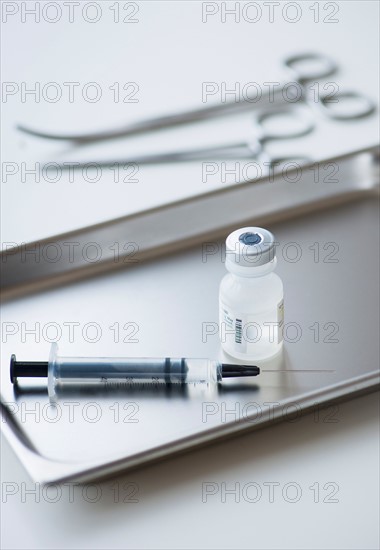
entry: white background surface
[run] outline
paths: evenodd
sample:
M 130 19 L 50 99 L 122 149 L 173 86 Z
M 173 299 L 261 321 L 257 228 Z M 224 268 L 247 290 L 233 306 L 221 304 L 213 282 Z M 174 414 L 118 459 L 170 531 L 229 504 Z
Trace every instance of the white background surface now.
M 299 419 L 295 424 L 287 422 L 212 446 L 91 486 L 86 484 L 89 498 L 100 498 L 96 503 L 85 502 L 81 487 L 72 488 L 74 502 L 70 503 L 69 487 L 63 488 L 59 502 L 47 502 L 58 494 L 53 487 L 46 497 L 41 489 L 32 483 L 6 443 L 2 447 L 2 478 L 3 498 L 1 524 L 3 549 L 96 549 L 147 548 L 157 549 L 227 548 L 288 549 L 377 549 L 379 544 L 378 518 L 379 512 L 379 395 L 375 393 L 340 405 L 332 416 L 337 422 L 327 423 L 326 411 L 321 411 L 319 420 L 312 414 Z M 226 502 L 222 504 L 220 493 L 202 502 L 202 486 L 204 482 L 225 483 L 230 490 L 239 482 L 241 492 L 245 484 L 255 482 L 262 488 L 262 496 L 257 503 L 248 502 L 241 497 L 238 503 L 234 494 L 226 495 Z M 303 493 L 298 502 L 290 503 L 282 497 L 282 490 L 286 483 L 297 483 Z M 115 491 L 119 488 L 121 501 L 127 494 L 123 486 L 135 482 L 138 486 L 137 503 L 115 502 Z M 322 488 L 328 482 L 337 485 L 336 503 L 322 502 L 328 492 Z M 313 502 L 313 492 L 308 488 L 317 482 L 321 485 L 321 502 Z M 5 498 L 4 489 L 9 482 L 16 484 L 17 494 Z M 268 484 L 277 481 L 273 503 L 269 502 Z M 35 489 L 42 502 L 36 503 L 34 494 L 22 496 L 22 491 Z M 255 492 L 248 492 L 248 498 L 254 498 Z
M 24 135 L 15 129 L 17 123 L 52 132 L 83 132 L 117 127 L 144 117 L 170 113 L 185 108 L 202 106 L 202 83 L 207 82 L 225 83 L 228 89 L 254 82 L 265 90 L 264 82 L 279 82 L 293 80 L 280 63 L 284 57 L 295 53 L 315 51 L 331 56 L 339 64 L 339 73 L 327 79 L 343 90 L 349 88 L 365 93 L 378 103 L 378 2 L 338 1 L 337 23 L 324 23 L 331 10 L 327 2 L 320 2 L 320 22 L 314 22 L 313 2 L 299 2 L 300 20 L 292 25 L 282 17 L 283 2 L 275 13 L 274 22 L 269 22 L 269 8 L 263 7 L 263 15 L 255 24 L 230 16 L 222 23 L 221 12 L 202 23 L 202 2 L 141 2 L 136 24 L 113 22 L 112 2 L 100 2 L 102 16 L 96 24 L 86 23 L 80 13 L 71 24 L 66 13 L 55 25 L 42 19 L 36 24 L 30 15 L 23 24 L 21 11 L 2 25 L 2 80 L 32 89 L 38 82 L 42 90 L 46 83 L 57 82 L 65 91 L 64 82 L 78 82 L 80 92 L 72 104 L 64 91 L 60 101 L 53 103 L 27 95 L 23 103 L 21 91 L 9 96 L 2 106 L 2 162 L 15 162 L 19 171 L 2 184 L 2 241 L 18 243 L 31 241 L 223 186 L 219 176 L 202 182 L 202 166 L 197 162 L 175 165 L 141 166 L 137 176 L 138 182 L 113 182 L 113 173 L 105 169 L 99 181 L 92 183 L 77 175 L 72 183 L 64 173 L 55 184 L 29 175 L 21 182 L 22 161 L 27 169 L 34 169 L 36 163 L 124 158 L 126 154 L 132 154 L 244 141 L 251 136 L 251 116 L 224 118 L 206 125 L 196 124 L 161 133 L 102 143 L 75 150 L 69 144 L 52 142 Z M 318 160 L 360 148 L 375 145 L 378 141 L 377 116 L 372 116 L 362 120 L 338 123 L 319 116 L 316 131 L 305 138 L 269 144 L 274 155 L 303 154 Z M 138 103 L 115 103 L 109 85 L 133 81 L 139 85 Z M 96 82 L 102 89 L 102 99 L 95 103 L 84 101 L 80 93 L 87 82 Z M 16 217 L 10 204 L 18 205 Z M 219 104 L 222 96 L 216 95 L 214 101 Z

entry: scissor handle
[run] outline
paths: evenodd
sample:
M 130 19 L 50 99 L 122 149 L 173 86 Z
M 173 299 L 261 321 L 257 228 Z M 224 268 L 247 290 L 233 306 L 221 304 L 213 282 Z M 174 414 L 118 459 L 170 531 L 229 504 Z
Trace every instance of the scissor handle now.
M 348 90 L 335 92 L 332 97 L 331 94 L 321 95 L 319 98 L 319 105 L 325 112 L 325 114 L 331 118 L 338 120 L 353 120 L 363 118 L 373 113 L 376 109 L 375 103 L 367 96 L 355 91 Z M 344 100 L 350 100 L 347 110 L 344 110 Z M 343 111 L 342 108 L 342 104 L 343 102 Z
M 293 78 L 301 84 L 303 85 L 309 81 L 320 80 L 332 75 L 337 72 L 338 67 L 334 60 L 324 54 L 314 53 L 304 53 L 302 54 L 298 54 L 285 58 L 283 62 L 286 67 L 293 73 Z M 311 68 L 308 71 L 308 63 Z
M 307 135 L 313 131 L 315 127 L 315 123 L 308 106 L 291 105 L 280 109 L 271 109 L 259 112 L 254 115 L 253 122 L 253 138 L 249 145 L 255 154 L 257 151 L 257 144 L 263 145 L 268 141 L 277 140 L 283 140 L 301 137 Z M 273 131 L 265 129 L 265 123 L 271 119 L 280 122 L 280 118 L 285 116 L 290 121 L 291 129 L 287 128 L 283 131 L 277 130 Z

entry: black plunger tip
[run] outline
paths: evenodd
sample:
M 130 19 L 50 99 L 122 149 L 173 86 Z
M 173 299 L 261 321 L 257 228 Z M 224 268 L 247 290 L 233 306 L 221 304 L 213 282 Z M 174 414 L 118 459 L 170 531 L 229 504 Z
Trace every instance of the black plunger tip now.
M 10 377 L 11 383 L 14 383 L 15 379 L 15 367 L 14 367 L 16 360 L 16 355 L 14 354 L 11 355 L 10 366 Z
M 44 361 L 17 361 L 15 354 L 12 354 L 10 362 L 10 379 L 12 383 L 16 382 L 18 377 L 48 377 L 48 362 Z
M 239 377 L 256 376 L 260 374 L 260 368 L 252 365 L 248 365 L 222 364 L 222 378 Z

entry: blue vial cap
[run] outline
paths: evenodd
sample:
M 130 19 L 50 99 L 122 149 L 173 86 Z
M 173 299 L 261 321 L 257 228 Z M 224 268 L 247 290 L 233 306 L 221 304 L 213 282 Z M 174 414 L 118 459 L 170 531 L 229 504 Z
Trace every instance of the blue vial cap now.
M 262 238 L 259 234 L 251 232 L 247 232 L 240 235 L 239 240 L 242 244 L 247 245 L 255 245 L 259 244 L 262 240 Z
M 274 237 L 272 233 L 265 229 L 260 227 L 248 226 L 233 231 L 226 239 L 226 264 L 227 268 L 233 270 L 233 263 L 243 267 L 256 267 L 261 266 L 273 261 L 276 254 Z

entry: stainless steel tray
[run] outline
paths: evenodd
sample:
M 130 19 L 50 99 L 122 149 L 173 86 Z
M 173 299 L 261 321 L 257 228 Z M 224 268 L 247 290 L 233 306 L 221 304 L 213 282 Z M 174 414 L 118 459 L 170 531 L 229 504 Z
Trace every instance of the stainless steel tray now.
M 254 186 L 244 185 L 211 196 L 196 211 L 193 200 L 170 206 L 172 215 L 164 226 L 153 224 L 153 217 L 162 215 L 162 208 L 128 220 L 129 240 L 140 234 L 140 261 L 131 267 L 25 296 L 15 296 L 32 284 L 34 290 L 42 274 L 35 271 L 12 284 L 17 264 L 16 255 L 6 274 L 10 299 L 2 307 L 3 335 L 1 363 L 3 430 L 15 452 L 34 480 L 41 482 L 90 479 L 111 474 L 208 442 L 290 417 L 348 396 L 374 390 L 379 384 L 378 256 L 379 223 L 375 150 L 369 150 L 339 159 L 339 180 L 336 184 L 314 183 L 303 177 L 304 185 L 285 186 L 272 194 L 256 185 L 251 205 L 248 200 Z M 149 389 L 127 393 L 63 394 L 55 407 L 50 404 L 44 384 L 23 383 L 16 389 L 9 383 L 8 363 L 12 352 L 22 359 L 46 359 L 51 341 L 57 338 L 63 355 L 189 356 L 198 357 L 219 357 L 220 351 L 217 333 L 205 336 L 206 325 L 210 333 L 218 322 L 218 284 L 224 274 L 222 234 L 232 227 L 248 221 L 265 224 L 274 232 L 278 242 L 278 271 L 285 286 L 285 323 L 288 329 L 283 356 L 266 363 L 257 363 L 264 369 L 334 369 L 333 373 L 266 373 L 251 382 L 228 382 L 216 389 L 187 388 L 186 392 Z M 76 276 L 87 270 L 87 266 L 76 266 Z M 182 227 L 170 243 L 166 238 Z M 62 281 L 62 274 L 56 269 L 56 281 Z M 43 276 L 50 280 L 49 273 L 42 268 Z M 330 409 L 329 415 L 339 414 L 336 409 Z M 190 211 L 197 212 L 197 224 Z M 142 262 L 154 256 L 157 260 Z
M 1 288 L 3 297 L 13 296 L 49 285 L 53 285 L 116 268 L 121 268 L 174 251 L 179 251 L 208 239 L 222 238 L 232 229 L 253 219 L 258 223 L 267 223 L 271 219 L 290 218 L 299 211 L 314 210 L 317 206 L 342 201 L 352 193 L 372 188 L 378 180 L 379 158 L 379 146 L 374 146 L 335 157 L 327 158 L 323 161 L 272 174 L 226 187 L 221 185 L 220 189 L 151 209 L 35 242 L 23 243 L 0 252 Z

